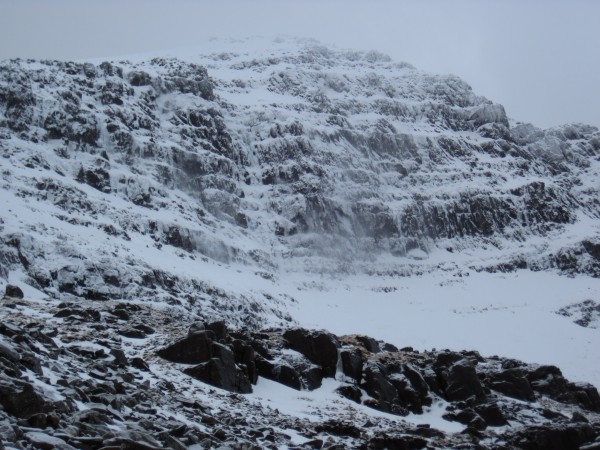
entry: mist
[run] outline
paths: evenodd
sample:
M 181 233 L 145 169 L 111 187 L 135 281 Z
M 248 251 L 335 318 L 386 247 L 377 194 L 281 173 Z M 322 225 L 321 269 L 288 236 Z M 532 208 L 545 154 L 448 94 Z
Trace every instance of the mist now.
M 579 0 L 567 2 L 549 1 L 397 1 L 384 0 L 368 2 L 345 0 L 317 1 L 313 0 L 205 1 L 179 0 L 167 2 L 156 0 L 54 0 L 0 0 L 0 59 L 27 58 L 74 60 L 105 58 L 113 59 L 136 53 L 158 53 L 181 47 L 193 47 L 213 38 L 243 38 L 256 35 L 271 37 L 286 35 L 317 39 L 325 45 L 362 50 L 376 50 L 389 54 L 395 61 L 405 61 L 426 72 L 458 75 L 470 84 L 476 93 L 504 105 L 510 118 L 543 127 L 579 122 L 600 126 L 600 51 L 600 28 L 596 25 L 600 12 L 600 2 Z

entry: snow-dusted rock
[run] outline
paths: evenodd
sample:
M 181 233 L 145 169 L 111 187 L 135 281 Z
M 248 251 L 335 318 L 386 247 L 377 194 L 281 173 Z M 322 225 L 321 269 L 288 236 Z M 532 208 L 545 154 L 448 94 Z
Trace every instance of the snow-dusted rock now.
M 565 325 L 557 311 L 594 330 L 596 304 L 580 302 L 594 295 L 568 285 L 572 309 L 557 301 L 545 306 L 549 288 L 527 286 L 520 297 L 487 305 L 487 285 L 478 284 L 477 302 L 466 304 L 456 292 L 470 274 L 533 271 L 600 277 L 600 253 L 598 243 L 600 134 L 596 128 L 575 123 L 547 130 L 510 122 L 502 106 L 488 102 L 457 77 L 428 75 L 377 53 L 333 50 L 317 45 L 279 42 L 269 51 L 238 49 L 185 57 L 97 63 L 19 60 L 0 62 L 0 283 L 8 296 L 2 298 L 0 329 L 0 429 L 16 446 L 39 446 L 173 448 L 329 445 L 370 448 L 474 447 L 492 448 L 596 445 L 600 399 L 593 385 L 569 382 L 555 365 L 538 366 L 457 350 L 467 342 L 489 344 L 486 326 L 462 318 L 496 311 L 496 329 L 512 343 L 519 341 L 525 321 Z M 413 340 L 433 332 L 438 342 L 453 341 L 453 351 L 415 351 L 354 333 L 371 319 L 375 333 L 403 330 Z M 344 330 L 343 337 L 299 327 L 293 322 L 302 312 L 304 324 L 326 323 Z M 361 296 L 363 318 L 343 316 L 343 308 Z M 426 274 L 434 285 L 406 291 L 408 282 Z M 594 346 L 595 336 L 577 334 L 576 342 L 586 351 Z M 443 324 L 442 318 L 473 327 L 457 330 Z M 436 294 L 435 305 L 414 294 L 424 291 Z M 514 337 L 508 335 L 522 311 L 526 312 Z M 307 305 L 332 317 L 306 315 Z M 562 357 L 573 349 L 560 341 Z M 45 426 L 44 435 L 25 428 Z M 597 381 L 592 362 L 584 366 Z M 403 423 L 389 413 L 408 415 Z M 501 426 L 500 435 L 486 428 Z

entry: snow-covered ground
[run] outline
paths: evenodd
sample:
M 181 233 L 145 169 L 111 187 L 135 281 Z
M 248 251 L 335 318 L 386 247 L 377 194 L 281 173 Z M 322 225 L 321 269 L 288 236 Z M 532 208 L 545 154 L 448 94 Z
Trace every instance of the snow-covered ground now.
M 358 333 L 374 337 L 401 347 L 410 346 L 418 350 L 438 349 L 475 350 L 486 356 L 495 355 L 514 358 L 533 363 L 558 365 L 569 380 L 590 382 L 600 388 L 600 334 L 598 329 L 586 328 L 576 324 L 569 318 L 556 313 L 562 307 L 588 299 L 597 299 L 600 295 L 600 280 L 584 276 L 571 278 L 553 273 L 522 271 L 508 274 L 470 273 L 461 277 L 433 274 L 401 278 L 378 278 L 363 276 L 350 276 L 335 280 L 324 277 L 310 283 L 298 277 L 293 295 L 299 302 L 290 308 L 293 317 L 306 327 L 326 329 L 340 335 Z

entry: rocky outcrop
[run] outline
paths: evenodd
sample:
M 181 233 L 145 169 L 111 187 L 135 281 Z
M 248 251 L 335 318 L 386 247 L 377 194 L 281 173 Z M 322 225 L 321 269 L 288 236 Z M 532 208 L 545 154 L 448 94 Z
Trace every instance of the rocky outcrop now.
M 187 337 L 173 343 L 157 352 L 160 357 L 172 362 L 196 365 L 184 369 L 184 373 L 210 384 L 232 392 L 248 393 L 252 392 L 251 384 L 256 383 L 257 373 L 252 347 L 237 340 L 232 342 L 222 321 L 205 324 L 193 324 Z
M 341 336 L 301 328 L 269 329 L 258 332 L 230 329 L 225 322 L 175 316 L 173 311 L 160 311 L 145 305 L 129 305 L 108 300 L 87 300 L 87 304 L 32 301 L 4 296 L 0 313 L 0 437 L 5 447 L 68 448 L 99 448 L 113 446 L 132 448 L 187 448 L 193 445 L 256 448 L 275 445 L 314 448 L 335 445 L 356 448 L 471 448 L 475 439 L 483 448 L 499 449 L 509 445 L 519 448 L 593 448 L 600 436 L 600 401 L 597 390 L 589 385 L 568 382 L 557 367 L 532 365 L 498 357 L 486 358 L 473 351 L 454 352 L 446 350 L 422 352 L 404 349 L 364 336 Z M 332 396 L 332 382 L 340 398 L 327 402 L 327 417 L 313 421 L 272 408 L 251 393 L 253 385 L 264 383 L 265 377 L 297 391 L 300 399 L 319 389 Z M 445 408 L 442 418 L 464 426 L 464 433 L 445 433 L 429 425 L 413 425 L 409 414 L 432 414 L 432 405 Z M 321 384 L 329 359 L 317 357 L 315 343 L 326 343 L 340 352 L 340 363 L 333 379 Z M 122 329 L 133 328 L 139 322 L 154 331 L 142 338 L 123 338 Z M 370 408 L 393 414 L 369 416 Z M 182 336 L 182 323 L 189 324 L 188 332 Z M 306 404 L 314 406 L 320 392 Z M 395 415 L 402 416 L 405 422 L 390 420 Z M 290 348 L 295 345 L 312 358 Z M 269 394 L 263 387 L 258 397 Z

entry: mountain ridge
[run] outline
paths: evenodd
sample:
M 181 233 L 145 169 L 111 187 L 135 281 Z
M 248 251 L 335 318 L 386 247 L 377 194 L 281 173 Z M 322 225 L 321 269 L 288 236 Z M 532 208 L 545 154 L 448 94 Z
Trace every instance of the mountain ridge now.
M 383 334 L 393 327 L 414 330 L 414 335 L 391 334 L 418 341 L 429 332 L 436 342 L 472 342 L 484 346 L 519 353 L 518 345 L 547 359 L 549 350 L 537 347 L 553 333 L 535 328 L 538 320 L 566 333 L 575 344 L 557 347 L 558 360 L 578 363 L 562 370 L 596 383 L 600 376 L 593 366 L 595 297 L 600 269 L 598 182 L 600 131 L 578 123 L 546 130 L 510 122 L 503 107 L 474 94 L 467 84 L 455 76 L 431 76 L 376 52 L 340 51 L 303 43 L 275 42 L 275 49 L 255 52 L 243 48 L 178 59 L 165 57 L 116 62 L 9 61 L 0 63 L 0 135 L 3 213 L 0 222 L 0 275 L 3 287 L 18 283 L 25 292 L 23 304 L 4 298 L 18 312 L 9 319 L 25 325 L 28 310 L 40 328 L 42 318 L 55 317 L 57 330 L 69 321 L 107 331 L 102 358 L 117 345 L 131 345 L 130 359 L 143 355 L 139 370 L 152 369 L 147 382 L 158 387 L 179 370 L 156 358 L 156 352 L 180 333 L 177 323 L 224 321 L 230 331 L 210 351 L 218 360 L 209 367 L 232 367 L 231 355 L 256 338 L 255 353 L 275 342 L 275 352 L 262 355 L 267 361 L 286 361 L 294 367 L 263 364 L 264 373 L 310 378 L 321 364 L 309 351 L 300 351 L 316 369 L 287 347 L 293 339 L 277 330 L 299 325 L 326 328 L 340 318 Z M 408 374 L 392 364 L 368 373 L 384 386 Z M 506 321 L 506 329 L 488 325 L 474 336 L 464 325 L 477 326 L 472 316 Z M 534 277 L 535 273 L 573 276 L 581 286 Z M 548 283 L 523 290 L 518 278 Z M 149 324 L 138 323 L 136 307 L 146 308 Z M 359 323 L 371 320 L 370 304 L 382 313 L 371 325 Z M 459 373 L 464 352 L 446 368 Z M 367 396 L 382 402 L 381 393 L 371 386 Z M 127 317 L 130 325 L 114 324 L 112 316 Z M 531 423 L 518 419 L 526 428 L 545 421 L 538 416 Z M 510 299 L 490 290 L 502 285 Z M 208 368 L 191 371 L 202 380 Z M 523 322 L 531 330 L 520 340 Z M 573 414 L 573 401 L 562 413 Z M 89 355 L 89 350 L 76 349 L 74 354 Z M 465 331 L 451 330 L 456 322 Z M 408 349 L 399 358 L 412 358 Z M 176 378 L 181 387 L 190 380 Z

